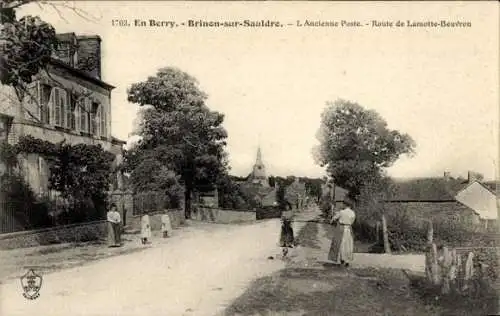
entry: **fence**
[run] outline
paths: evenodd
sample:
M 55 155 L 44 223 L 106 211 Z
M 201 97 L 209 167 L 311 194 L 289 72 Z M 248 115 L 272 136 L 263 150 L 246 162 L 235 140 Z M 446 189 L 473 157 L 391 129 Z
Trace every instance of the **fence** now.
M 141 192 L 134 194 L 133 199 L 133 215 L 141 215 L 145 213 L 158 211 L 166 209 L 175 209 L 179 208 L 178 201 L 174 201 L 168 196 L 162 192 L 150 191 L 152 192 Z
M 197 220 L 204 221 L 219 223 L 231 223 L 250 222 L 256 220 L 256 211 L 247 210 L 245 211 L 241 210 L 223 209 L 208 207 L 197 206 L 195 211 L 191 214 L 193 219 Z
M 498 279 L 498 254 L 500 247 L 453 247 L 443 246 L 440 250 L 433 241 L 433 229 L 432 224 L 429 224 L 428 237 L 428 249 L 426 253 L 426 262 L 425 267 L 427 282 L 433 286 L 440 288 L 442 294 L 458 293 L 459 294 L 477 297 L 486 293 L 493 291 Z

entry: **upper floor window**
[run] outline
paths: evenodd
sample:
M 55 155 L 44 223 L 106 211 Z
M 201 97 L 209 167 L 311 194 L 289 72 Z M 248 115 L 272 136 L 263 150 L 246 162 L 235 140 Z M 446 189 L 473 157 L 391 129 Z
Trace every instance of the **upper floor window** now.
M 107 136 L 107 110 L 105 105 L 91 99 L 90 96 L 78 96 L 68 90 L 61 87 L 53 87 L 44 83 L 35 82 L 28 87 L 27 95 L 24 102 L 25 116 L 28 119 L 51 125 L 92 134 L 96 136 Z

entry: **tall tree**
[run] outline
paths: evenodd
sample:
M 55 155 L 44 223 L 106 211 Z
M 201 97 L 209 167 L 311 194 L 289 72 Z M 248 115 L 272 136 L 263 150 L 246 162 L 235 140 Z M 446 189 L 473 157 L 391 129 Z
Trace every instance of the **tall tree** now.
M 144 107 L 142 118 L 139 123 L 139 134 L 142 138 L 138 145 L 128 155 L 129 169 L 134 170 L 140 161 L 146 157 L 157 160 L 161 165 L 171 170 L 180 176 L 180 182 L 184 185 L 186 218 L 190 217 L 192 191 L 201 186 L 214 185 L 220 177 L 226 174 L 227 168 L 227 158 L 225 150 L 227 132 L 222 126 L 224 115 L 208 108 L 205 103 L 207 96 L 198 86 L 197 80 L 188 74 L 176 68 L 169 67 L 158 70 L 156 76 L 148 77 L 146 81 L 134 84 L 128 90 L 128 100 Z
M 322 114 L 322 121 L 317 135 L 320 145 L 316 147 L 314 153 L 319 164 L 327 167 L 327 171 L 334 183 L 348 190 L 351 198 L 358 201 L 359 210 L 370 209 L 366 214 L 362 214 L 365 219 L 371 216 L 380 216 L 382 221 L 385 251 L 390 252 L 385 215 L 381 206 L 380 202 L 389 184 L 385 175 L 385 169 L 393 164 L 402 154 L 410 154 L 414 152 L 415 143 L 410 136 L 388 128 L 384 119 L 375 111 L 365 109 L 357 103 L 341 100 L 332 103 L 328 103 L 326 108 Z
M 376 111 L 364 109 L 360 104 L 339 99 L 335 102 L 329 102 L 321 117 L 321 124 L 317 134 L 320 144 L 313 150 L 317 163 L 325 167 L 335 183 L 349 191 L 351 198 L 355 198 L 360 193 L 364 183 L 382 178 L 385 169 L 389 167 L 403 154 L 410 154 L 414 152 L 415 143 L 409 135 L 388 128 L 386 122 Z

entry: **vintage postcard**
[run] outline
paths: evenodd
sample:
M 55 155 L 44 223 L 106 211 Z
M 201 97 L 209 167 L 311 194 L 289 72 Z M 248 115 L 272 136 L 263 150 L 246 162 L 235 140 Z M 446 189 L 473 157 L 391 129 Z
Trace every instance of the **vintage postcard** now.
M 498 315 L 500 306 L 499 143 L 499 7 L 497 1 L 469 2 L 444 2 L 172 1 L 0 0 L 0 315 L 170 316 L 259 315 Z

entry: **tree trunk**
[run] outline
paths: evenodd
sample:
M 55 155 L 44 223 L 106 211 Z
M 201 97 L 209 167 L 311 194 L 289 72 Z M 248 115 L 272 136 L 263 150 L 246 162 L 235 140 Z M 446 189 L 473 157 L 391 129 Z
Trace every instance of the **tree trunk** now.
M 391 247 L 389 241 L 387 226 L 387 224 L 385 214 L 382 214 L 382 223 L 383 237 L 384 247 L 385 253 L 390 254 L 391 254 Z
M 186 185 L 185 187 L 184 198 L 184 202 L 185 218 L 187 219 L 191 219 L 191 198 L 192 190 L 190 186 Z

